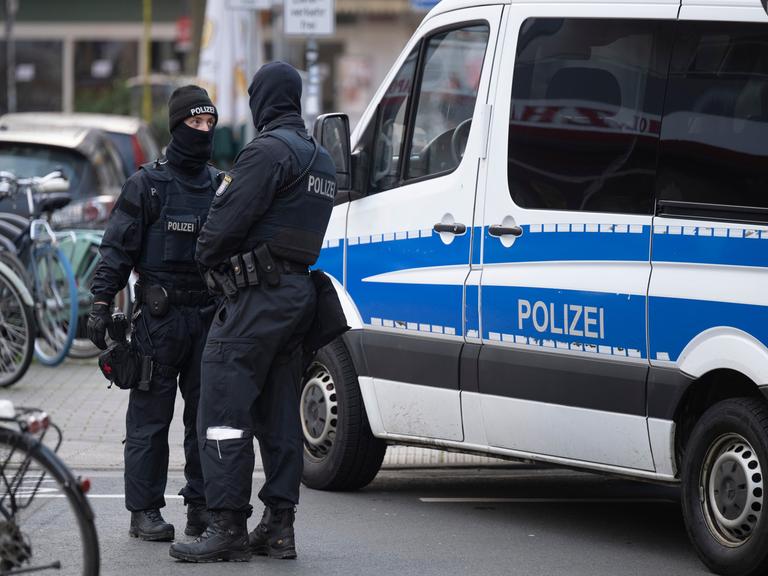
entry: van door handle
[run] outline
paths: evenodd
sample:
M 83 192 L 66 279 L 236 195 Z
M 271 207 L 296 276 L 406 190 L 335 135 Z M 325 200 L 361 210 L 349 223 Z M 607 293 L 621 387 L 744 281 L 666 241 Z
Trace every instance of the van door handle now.
M 498 224 L 488 226 L 488 234 L 494 237 L 498 237 L 507 235 L 511 235 L 517 237 L 521 236 L 524 232 L 520 226 L 505 226 Z
M 439 233 L 448 232 L 456 235 L 460 235 L 465 233 L 467 228 L 465 224 L 459 223 L 447 224 L 441 223 L 437 223 L 433 225 L 433 230 Z

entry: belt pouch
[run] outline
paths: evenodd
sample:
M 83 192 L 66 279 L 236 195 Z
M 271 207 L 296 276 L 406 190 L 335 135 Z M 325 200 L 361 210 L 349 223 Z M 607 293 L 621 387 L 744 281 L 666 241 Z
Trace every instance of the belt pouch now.
M 142 290 L 142 301 L 148 305 L 150 314 L 155 317 L 164 317 L 168 312 L 170 303 L 168 294 L 164 287 L 160 285 L 152 285 L 147 288 Z
M 253 252 L 250 251 L 243 254 L 242 255 L 243 262 L 245 267 L 245 272 L 247 280 L 248 285 L 258 285 L 259 283 L 258 273 L 256 263 Z
M 279 285 L 280 281 L 280 272 L 277 268 L 267 245 L 266 244 L 262 244 L 254 250 L 254 254 L 259 265 L 264 275 L 267 284 L 272 287 Z
M 237 288 L 244 288 L 247 284 L 244 268 L 239 255 L 235 255 L 230 258 L 230 263 L 234 276 Z

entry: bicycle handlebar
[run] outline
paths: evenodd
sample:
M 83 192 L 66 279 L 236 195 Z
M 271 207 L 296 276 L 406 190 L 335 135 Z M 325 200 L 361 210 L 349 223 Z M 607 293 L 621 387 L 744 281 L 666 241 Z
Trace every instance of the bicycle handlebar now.
M 69 183 L 61 170 L 55 170 L 44 176 L 36 176 L 24 178 L 19 178 L 11 172 L 7 171 L 0 171 L 0 198 L 13 196 L 21 189 L 31 189 L 38 192 L 64 192 L 69 190 Z

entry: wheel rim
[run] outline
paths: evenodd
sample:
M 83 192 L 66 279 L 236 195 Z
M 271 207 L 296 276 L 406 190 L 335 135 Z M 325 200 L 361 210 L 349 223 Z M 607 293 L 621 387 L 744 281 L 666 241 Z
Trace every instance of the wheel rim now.
M 314 363 L 305 382 L 300 401 L 300 409 L 305 448 L 315 458 L 322 459 L 329 453 L 336 436 L 338 405 L 335 384 L 331 375 L 327 368 L 319 363 Z
M 741 435 L 733 433 L 722 436 L 712 443 L 705 458 L 700 477 L 700 496 L 708 526 L 713 535 L 724 545 L 730 547 L 739 547 L 750 539 L 761 519 L 763 502 L 763 476 L 761 464 L 750 443 Z
M 13 381 L 24 367 L 25 352 L 30 345 L 31 330 L 23 310 L 24 304 L 4 278 L 0 278 L 0 384 Z

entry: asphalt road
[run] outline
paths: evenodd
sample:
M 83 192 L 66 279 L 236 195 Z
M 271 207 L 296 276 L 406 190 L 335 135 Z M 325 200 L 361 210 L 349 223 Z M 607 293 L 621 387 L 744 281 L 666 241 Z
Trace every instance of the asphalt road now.
M 687 542 L 676 489 L 563 470 L 512 466 L 508 467 L 384 470 L 368 488 L 355 493 L 328 493 L 304 489 L 297 516 L 298 561 L 282 561 L 256 557 L 249 562 L 190 565 L 178 562 L 168 556 L 168 544 L 142 542 L 128 537 L 128 514 L 122 505 L 122 479 L 119 472 L 99 471 L 87 474 L 93 482 L 90 501 L 96 513 L 102 560 L 102 574 L 123 576 L 136 575 L 284 574 L 314 576 L 321 574 L 446 576 L 450 575 L 601 576 L 635 575 L 680 576 L 708 574 Z M 164 514 L 182 534 L 185 512 L 180 498 L 169 498 Z M 183 483 L 178 473 L 170 478 L 166 494 L 175 494 Z M 256 525 L 262 511 L 257 508 L 248 528 Z M 254 476 L 254 495 L 263 478 Z M 53 506 L 64 506 L 63 500 L 49 499 Z M 58 522 L 53 530 L 65 528 Z

